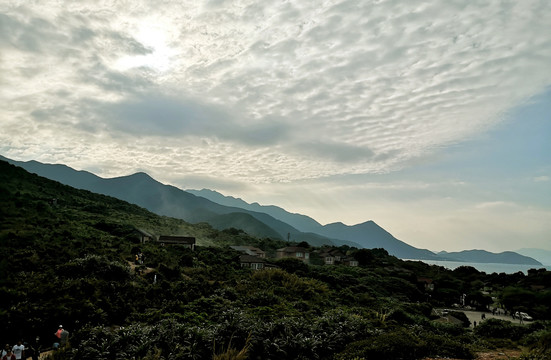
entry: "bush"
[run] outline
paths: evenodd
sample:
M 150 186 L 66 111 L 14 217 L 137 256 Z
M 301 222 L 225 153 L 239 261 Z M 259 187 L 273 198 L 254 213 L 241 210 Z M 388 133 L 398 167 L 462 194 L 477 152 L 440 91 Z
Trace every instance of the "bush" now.
M 484 338 L 489 338 L 506 339 L 517 340 L 521 338 L 526 331 L 524 327 L 518 326 L 513 324 L 509 321 L 496 319 L 489 319 L 480 323 L 480 325 L 475 328 L 474 331 L 477 336 Z
M 546 330 L 537 331 L 527 336 L 524 343 L 530 350 L 529 355 L 524 359 L 529 360 L 551 359 L 551 329 Z
M 354 342 L 346 346 L 345 350 L 335 356 L 337 360 L 350 360 L 358 358 L 371 359 L 393 359 L 414 360 L 423 357 L 426 350 L 427 343 L 407 330 L 402 328 L 398 328 L 389 332 L 380 334 L 368 339 Z
M 450 358 L 473 359 L 474 355 L 471 349 L 466 344 L 462 343 L 454 337 L 447 335 L 438 335 L 429 333 L 422 336 L 427 345 L 425 350 L 426 356 Z
M 469 327 L 471 323 L 467 316 L 466 316 L 464 312 L 460 311 L 452 311 L 448 314 L 451 316 L 457 319 L 462 321 L 463 325 L 463 327 L 467 328 Z

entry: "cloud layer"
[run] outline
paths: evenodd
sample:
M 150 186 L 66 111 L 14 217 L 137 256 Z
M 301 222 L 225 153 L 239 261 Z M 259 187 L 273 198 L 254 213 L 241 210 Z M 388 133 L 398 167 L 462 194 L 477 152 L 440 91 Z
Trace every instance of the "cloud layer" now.
M 129 7 L 116 2 L 72 2 L 42 5 L 13 2 L 0 4 L 0 57 L 0 97 L 6 105 L 1 111 L 3 153 L 50 160 L 53 153 L 72 157 L 74 148 L 84 149 L 80 156 L 89 163 L 99 163 L 108 156 L 106 149 L 118 149 L 115 167 L 127 171 L 137 159 L 147 168 L 176 162 L 183 171 L 261 182 L 286 181 L 335 175 L 384 172 L 404 166 L 408 161 L 431 153 L 436 148 L 458 142 L 499 122 L 501 114 L 551 85 L 551 74 L 548 70 L 551 46 L 546 19 L 551 18 L 551 5 L 544 1 L 505 2 L 501 1 L 459 2 L 405 2 L 389 1 L 329 1 L 322 4 L 289 2 L 259 4 L 251 1 L 160 2 L 135 2 Z

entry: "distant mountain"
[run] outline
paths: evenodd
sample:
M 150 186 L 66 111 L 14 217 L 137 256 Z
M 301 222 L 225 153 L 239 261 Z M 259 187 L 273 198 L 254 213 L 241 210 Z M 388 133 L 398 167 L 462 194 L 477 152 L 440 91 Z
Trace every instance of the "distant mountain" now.
M 460 252 L 449 252 L 443 251 L 438 253 L 438 255 L 442 256 L 454 261 L 478 263 L 492 263 L 513 264 L 542 265 L 540 262 L 530 257 L 524 256 L 514 252 L 509 251 L 498 253 L 494 253 L 483 250 L 465 250 Z
M 443 260 L 439 256 L 428 250 L 418 249 L 403 242 L 397 239 L 374 222 L 370 221 L 360 224 L 349 226 L 342 223 L 334 223 L 323 226 L 313 219 L 307 216 L 288 212 L 280 207 L 274 206 L 264 206 L 257 203 L 249 204 L 241 199 L 223 195 L 215 191 L 205 189 L 200 190 L 186 190 L 196 195 L 202 196 L 218 203 L 266 213 L 293 226 L 303 232 L 308 232 L 321 238 L 316 244 L 324 244 L 323 239 L 329 238 L 335 243 L 349 244 L 348 245 L 369 248 L 384 248 L 392 255 L 402 258 L 422 259 Z M 298 236 L 294 238 L 300 241 L 304 239 Z M 305 240 L 314 245 L 314 241 Z
M 332 240 L 317 234 L 302 232 L 292 226 L 265 213 L 229 206 L 225 206 L 187 192 L 172 186 L 163 184 L 159 182 L 142 172 L 127 176 L 106 179 L 85 171 L 77 171 L 65 165 L 45 164 L 35 161 L 22 162 L 13 160 L 0 156 L 0 158 L 12 164 L 22 167 L 28 171 L 79 189 L 83 189 L 98 193 L 115 197 L 143 207 L 157 214 L 180 218 L 192 223 L 206 222 L 220 230 L 233 227 L 244 230 L 249 234 L 261 238 L 290 239 L 294 241 L 305 241 L 315 246 L 326 245 L 341 245 L 345 244 L 360 248 L 360 245 L 348 241 Z
M 294 228 L 265 214 L 248 212 L 241 209 L 223 206 L 201 197 L 196 196 L 169 185 L 164 185 L 142 172 L 127 176 L 105 179 L 85 171 L 77 171 L 64 165 L 44 164 L 36 161 L 22 162 L 12 160 L 0 156 L 0 159 L 21 167 L 28 171 L 73 187 L 115 197 L 143 207 L 157 214 L 180 218 L 191 223 L 206 222 L 214 224 L 212 226 L 221 230 L 229 227 L 242 228 L 244 221 L 238 216 L 219 217 L 234 213 L 248 213 L 253 216 L 248 218 L 246 230 L 249 234 L 260 238 L 269 237 L 280 239 L 289 232 L 298 233 Z M 277 230 L 271 226 L 275 226 Z
M 305 215 L 295 213 L 291 213 L 280 207 L 272 205 L 261 205 L 257 203 L 248 203 L 241 199 L 230 196 L 226 196 L 210 189 L 194 190 L 186 189 L 186 191 L 195 195 L 200 196 L 222 205 L 244 209 L 252 211 L 265 213 L 292 226 L 302 232 L 316 232 L 322 225 L 318 222 L 310 217 Z
M 540 262 L 545 265 L 551 265 L 551 251 L 542 249 L 532 248 L 524 248 L 514 251 L 519 254 L 530 257 Z
M 397 239 L 392 235 L 374 222 L 368 221 L 363 223 L 351 226 L 346 225 L 340 222 L 325 225 L 317 232 L 321 235 L 329 237 L 351 241 L 358 243 L 365 248 L 385 248 L 390 254 L 403 259 L 414 259 L 437 260 L 441 259 L 437 255 L 430 251 L 425 249 L 419 249 Z
M 179 218 L 191 223 L 206 222 L 220 230 L 232 227 L 243 230 L 251 235 L 261 238 L 289 239 L 296 242 L 305 241 L 314 246 L 329 245 L 347 245 L 360 248 L 384 248 L 390 254 L 403 259 L 442 260 L 451 260 L 449 254 L 436 254 L 428 250 L 415 248 L 396 238 L 372 221 L 350 226 L 340 223 L 327 224 L 323 226 L 313 219 L 304 215 L 291 213 L 276 206 L 262 206 L 257 203 L 249 204 L 242 200 L 225 196 L 211 190 L 194 190 L 194 194 L 159 182 L 142 172 L 127 176 L 106 179 L 85 171 L 77 171 L 65 165 L 44 164 L 36 161 L 21 162 L 1 157 L 0 159 L 21 167 L 28 171 L 73 187 L 115 197 L 143 207 L 157 214 Z M 508 256 L 493 256 L 489 252 L 484 252 L 488 255 L 479 257 L 472 256 L 460 261 L 481 262 L 495 262 L 539 264 L 537 261 L 511 252 Z M 195 196 L 199 194 L 206 196 Z

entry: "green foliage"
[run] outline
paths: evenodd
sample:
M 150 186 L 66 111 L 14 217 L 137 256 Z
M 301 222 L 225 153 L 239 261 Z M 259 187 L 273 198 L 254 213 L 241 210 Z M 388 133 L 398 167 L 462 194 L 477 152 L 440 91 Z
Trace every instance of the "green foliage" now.
M 309 268 L 307 264 L 303 261 L 299 259 L 293 258 L 285 258 L 279 259 L 274 264 L 281 268 L 290 273 L 296 273 L 301 275 L 305 275 L 309 272 Z
M 515 287 L 509 286 L 504 289 L 501 295 L 501 303 L 507 308 L 511 310 L 518 311 L 527 311 L 531 308 L 535 301 L 536 297 L 533 291 L 519 287 Z
M 141 208 L 109 197 L 78 190 L 29 174 L 18 168 L 0 163 L 0 252 L 8 255 L 0 259 L 1 337 L 10 343 L 18 337 L 28 338 L 40 335 L 45 341 L 43 346 L 50 346 L 52 331 L 62 322 L 71 332 L 71 347 L 55 353 L 58 359 L 184 359 L 227 358 L 278 359 L 418 358 L 424 356 L 473 357 L 469 349 L 477 339 L 463 327 L 429 322 L 432 306 L 457 302 L 459 293 L 475 294 L 483 283 L 494 282 L 504 289 L 501 299 L 510 306 L 529 307 L 517 294 L 532 294 L 532 312 L 542 317 L 549 315 L 549 292 L 534 293 L 529 286 L 546 283 L 550 277 L 547 271 L 531 271 L 528 275 L 486 275 L 468 268 L 451 271 L 417 262 L 404 262 L 391 256 L 383 249 L 355 249 L 341 246 L 341 251 L 360 259 L 361 267 L 309 265 L 297 259 L 270 260 L 280 268 L 257 271 L 241 268 L 238 254 L 227 245 L 253 245 L 274 256 L 276 249 L 290 244 L 280 240 L 258 239 L 236 229 L 216 230 L 207 224 L 189 224 L 180 220 L 157 216 Z M 548 349 L 548 328 L 540 323 L 522 327 L 493 323 L 488 320 L 475 329 L 476 336 L 511 336 L 537 352 Z M 162 247 L 153 242 L 140 244 L 134 228 L 144 229 L 154 234 L 185 234 L 197 237 L 199 244 L 194 251 L 176 246 Z M 436 290 L 429 294 L 417 282 L 418 277 L 433 278 Z M 131 265 L 137 252 L 144 253 L 144 265 Z M 487 337 L 481 343 L 491 344 Z
M 450 310 L 449 315 L 457 319 L 462 321 L 463 327 L 468 328 L 471 324 L 470 320 L 468 318 L 464 312 L 460 311 L 451 311 Z
M 352 343 L 346 346 L 345 350 L 336 356 L 336 360 L 346 360 L 359 358 L 368 359 L 395 359 L 412 360 L 421 358 L 424 354 L 424 349 L 426 345 L 425 341 L 416 336 L 411 332 L 403 328 L 398 328 L 391 331 L 380 333 L 367 339 Z
M 527 345 L 529 349 L 529 354 L 522 358 L 525 360 L 546 360 L 551 359 L 551 327 L 534 332 L 527 336 L 525 340 L 525 345 Z
M 525 328 L 511 323 L 511 322 L 503 320 L 491 318 L 484 321 L 479 324 L 475 329 L 475 334 L 480 337 L 487 338 L 492 338 L 507 339 L 518 340 L 523 336 L 525 332 Z

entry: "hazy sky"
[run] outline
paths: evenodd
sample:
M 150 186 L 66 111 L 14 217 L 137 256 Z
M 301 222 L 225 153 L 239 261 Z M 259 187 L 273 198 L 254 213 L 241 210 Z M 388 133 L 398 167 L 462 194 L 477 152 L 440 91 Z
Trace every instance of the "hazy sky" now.
M 498 1 L 400 1 L 396 0 L 312 1 L 10 1 L 0 0 L 0 154 L 13 159 L 61 163 L 109 178 L 144 170 L 160 181 L 184 188 L 208 188 L 252 202 L 280 205 L 290 211 L 306 214 L 323 223 L 341 221 L 350 225 L 372 219 L 394 235 L 414 246 L 436 250 L 484 249 L 498 251 L 530 247 L 551 248 L 551 2 L 547 0 Z

